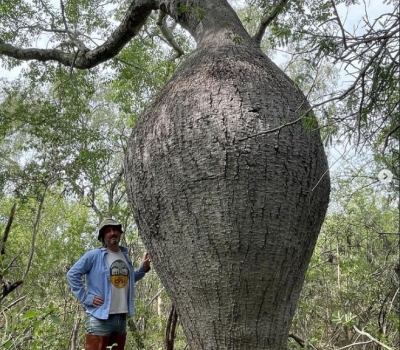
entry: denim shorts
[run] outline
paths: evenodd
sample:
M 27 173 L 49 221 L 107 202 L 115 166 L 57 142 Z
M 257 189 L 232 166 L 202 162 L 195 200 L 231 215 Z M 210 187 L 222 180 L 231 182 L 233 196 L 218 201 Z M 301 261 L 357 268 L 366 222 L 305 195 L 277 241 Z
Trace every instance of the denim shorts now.
M 110 335 L 122 334 L 126 334 L 127 318 L 127 314 L 110 314 L 108 319 L 102 320 L 104 319 L 99 319 L 87 313 L 86 320 L 86 331 L 88 334 L 109 336 Z

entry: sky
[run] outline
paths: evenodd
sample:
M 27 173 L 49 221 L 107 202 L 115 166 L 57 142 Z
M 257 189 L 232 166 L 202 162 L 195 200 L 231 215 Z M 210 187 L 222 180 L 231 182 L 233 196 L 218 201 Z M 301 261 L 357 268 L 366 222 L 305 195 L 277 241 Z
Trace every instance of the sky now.
M 351 32 L 355 32 L 358 34 L 362 34 L 365 30 L 363 23 L 359 21 L 366 12 L 371 23 L 382 14 L 393 12 L 394 5 L 388 4 L 389 0 L 385 5 L 382 0 L 366 0 L 366 4 L 363 3 L 347 7 L 343 4 L 338 5 L 338 11 L 343 21 L 345 29 Z M 359 159 L 359 150 L 356 149 L 351 145 L 342 144 L 330 150 L 330 163 L 332 173 L 338 177 L 342 176 L 345 171 L 353 172 L 359 169 L 360 164 Z M 346 80 L 345 71 L 341 73 L 342 80 L 344 86 L 346 81 L 348 86 L 352 81 Z M 379 170 L 387 170 L 385 169 L 378 169 L 378 174 L 375 174 L 378 179 Z M 364 156 L 369 157 L 368 152 Z

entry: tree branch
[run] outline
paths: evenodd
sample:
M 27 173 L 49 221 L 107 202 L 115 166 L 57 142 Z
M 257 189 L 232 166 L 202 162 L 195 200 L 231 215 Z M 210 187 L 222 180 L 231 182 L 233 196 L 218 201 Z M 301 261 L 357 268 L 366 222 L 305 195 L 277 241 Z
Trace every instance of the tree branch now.
M 253 37 L 254 40 L 257 44 L 259 47 L 261 44 L 261 40 L 265 33 L 265 31 L 269 24 L 281 13 L 284 8 L 291 0 L 280 0 L 280 1 L 267 16 L 263 18 L 258 28 L 257 29 L 256 33 Z
M 398 129 L 399 131 L 400 125 L 398 125 L 388 133 L 385 138 L 384 145 L 382 152 L 383 153 L 384 153 L 386 149 L 389 142 L 389 140 L 390 136 L 396 132 Z
M 14 218 L 16 206 L 16 202 L 12 207 L 10 214 L 5 230 L 2 240 L 1 250 L 0 251 L 0 255 L 4 255 L 5 254 L 5 250 L 6 244 L 11 226 Z
M 162 292 L 165 288 L 166 287 L 162 287 L 151 299 L 148 303 L 147 306 L 151 306 L 150 305 Z
M 2 300 L 15 289 L 20 285 L 24 282 L 21 280 L 11 283 L 5 279 L 4 278 L 3 274 L 3 269 L 0 273 L 1 292 L 0 301 Z M 5 254 L 5 248 L 8 237 L 14 217 L 15 214 L 16 204 L 14 204 L 11 209 L 10 216 L 7 223 L 3 237 L 1 245 L 0 256 Z M 7 271 L 10 267 L 15 259 L 14 257 L 8 265 L 4 270 L 5 271 Z
M 70 350 L 76 350 L 77 348 L 77 340 L 78 336 L 79 328 L 81 321 L 81 317 L 78 312 L 78 314 L 77 317 L 74 323 L 70 338 Z
M 15 289 L 23 283 L 22 279 L 11 284 L 7 282 L 7 281 L 3 279 L 2 284 L 2 293 L 0 298 L 0 302 L 3 299 Z
M 35 249 L 36 238 L 39 230 L 39 226 L 41 218 L 43 211 L 44 203 L 47 191 L 47 185 L 40 199 L 39 206 L 37 211 L 33 229 L 33 233 L 32 237 L 30 254 L 29 255 L 27 265 L 24 272 L 23 277 L 24 281 L 30 269 L 32 262 Z
M 80 69 L 89 69 L 116 56 L 122 49 L 141 29 L 152 10 L 157 9 L 157 1 L 153 0 L 133 0 L 120 24 L 111 35 L 103 44 L 92 50 L 82 49 L 82 47 L 77 48 L 78 52 L 66 52 L 56 49 L 19 48 L 7 43 L 0 37 L 0 54 L 17 59 L 26 61 L 35 60 L 43 62 L 50 61 L 56 61 L 66 66 L 70 66 Z
M 393 350 L 392 348 L 384 344 L 370 335 L 370 334 L 362 330 L 360 330 L 355 326 L 353 326 L 354 330 L 361 335 L 367 336 L 368 338 L 377 344 L 384 348 L 388 350 Z
M 338 13 L 337 9 L 333 0 L 331 0 L 332 8 L 333 6 L 334 13 L 336 17 L 336 20 L 341 30 L 343 43 L 345 49 L 347 49 L 347 44 L 345 30 L 343 25 L 340 19 L 340 17 Z
M 119 173 L 117 175 L 114 180 L 111 184 L 110 189 L 108 193 L 108 215 L 111 215 L 112 211 L 113 208 L 115 203 L 114 199 L 115 191 L 117 187 L 122 181 L 124 173 L 124 169 L 122 166 L 121 169 Z
M 298 336 L 292 333 L 291 333 L 287 336 L 290 338 L 294 339 L 302 348 L 306 347 L 306 341 L 302 339 Z M 307 345 L 311 347 L 310 348 L 317 350 L 319 350 L 318 348 L 311 344 L 309 344 Z
M 6 305 L 3 309 L 3 311 L 7 311 L 8 310 L 19 302 L 25 299 L 26 297 L 27 296 L 24 296 L 20 297 L 12 302 L 12 303 L 7 306 Z
M 162 34 L 169 44 L 176 52 L 176 53 L 171 60 L 173 60 L 180 57 L 180 56 L 184 55 L 184 51 L 183 50 L 178 44 L 175 40 L 171 32 L 167 26 L 165 20 L 166 14 L 164 11 L 160 10 L 158 18 L 156 22 L 157 26 L 158 26 Z

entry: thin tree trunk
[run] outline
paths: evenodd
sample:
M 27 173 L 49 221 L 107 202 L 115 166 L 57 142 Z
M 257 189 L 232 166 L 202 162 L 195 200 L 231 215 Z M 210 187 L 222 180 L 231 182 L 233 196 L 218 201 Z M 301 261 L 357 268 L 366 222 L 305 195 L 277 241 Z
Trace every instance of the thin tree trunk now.
M 178 315 L 176 309 L 174 305 L 172 305 L 170 313 L 167 322 L 165 336 L 165 350 L 173 350 L 174 348 L 174 342 L 176 335 L 176 329 L 178 321 Z
M 38 234 L 41 217 L 43 209 L 44 202 L 47 190 L 47 188 L 45 188 L 42 195 L 40 199 L 38 210 L 36 216 L 35 222 L 33 228 L 33 233 L 31 242 L 31 246 L 30 253 L 29 255 L 27 264 L 22 278 L 24 281 L 30 269 L 32 262 L 35 250 L 35 246 L 37 234 Z
M 1 247 L 0 251 L 0 255 L 4 255 L 5 254 L 5 250 L 6 244 L 8 237 L 12 224 L 14 218 L 16 207 L 16 203 L 12 206 L 5 230 L 3 235 Z
M 3 273 L 8 271 L 16 258 L 15 256 L 9 263 L 0 273 L 0 284 L 1 288 L 0 303 L 6 296 L 12 292 L 19 286 L 23 283 L 23 279 L 15 282 L 11 282 L 5 279 Z M 11 228 L 15 213 L 16 208 L 16 204 L 14 204 L 11 209 L 10 213 L 2 239 L 1 243 L 0 256 L 5 255 L 6 251 L 6 245 Z
M 77 350 L 77 344 L 79 328 L 82 319 L 79 312 L 75 320 L 71 334 L 70 341 L 70 350 Z

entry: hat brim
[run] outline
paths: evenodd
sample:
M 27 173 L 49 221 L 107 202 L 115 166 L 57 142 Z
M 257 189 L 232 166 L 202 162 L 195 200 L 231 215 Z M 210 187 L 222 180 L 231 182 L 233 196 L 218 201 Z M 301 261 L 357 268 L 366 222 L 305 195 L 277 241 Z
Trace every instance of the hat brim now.
M 110 225 L 106 225 L 99 230 L 97 239 L 102 242 L 103 241 L 102 238 L 104 231 L 105 228 L 110 226 L 113 227 L 118 227 L 119 230 L 122 235 L 125 232 L 122 229 L 122 225 L 120 224 L 112 225 L 114 224 L 108 224 Z

